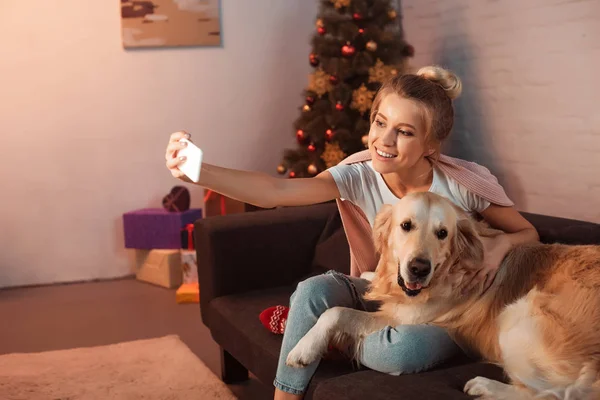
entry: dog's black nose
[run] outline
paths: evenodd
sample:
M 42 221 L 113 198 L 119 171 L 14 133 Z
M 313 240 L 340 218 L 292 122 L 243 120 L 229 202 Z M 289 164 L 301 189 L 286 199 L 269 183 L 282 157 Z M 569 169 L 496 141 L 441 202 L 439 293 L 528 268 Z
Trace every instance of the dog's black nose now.
M 431 264 L 429 260 L 421 258 L 415 258 L 410 262 L 409 266 L 409 270 L 412 275 L 417 278 L 422 278 L 428 276 L 431 271 Z

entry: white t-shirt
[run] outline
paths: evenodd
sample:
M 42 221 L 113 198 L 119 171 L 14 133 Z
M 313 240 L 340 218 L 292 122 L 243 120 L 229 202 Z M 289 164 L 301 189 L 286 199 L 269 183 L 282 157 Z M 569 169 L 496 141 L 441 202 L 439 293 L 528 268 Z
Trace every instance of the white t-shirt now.
M 399 200 L 388 187 L 381 175 L 373 169 L 371 161 L 345 165 L 338 165 L 328 169 L 335 181 L 342 199 L 351 202 L 357 206 L 364 212 L 372 227 L 377 213 L 383 204 L 396 204 Z M 433 179 L 429 191 L 445 197 L 467 212 L 472 213 L 480 213 L 490 206 L 490 202 L 474 194 L 438 168 L 433 167 Z

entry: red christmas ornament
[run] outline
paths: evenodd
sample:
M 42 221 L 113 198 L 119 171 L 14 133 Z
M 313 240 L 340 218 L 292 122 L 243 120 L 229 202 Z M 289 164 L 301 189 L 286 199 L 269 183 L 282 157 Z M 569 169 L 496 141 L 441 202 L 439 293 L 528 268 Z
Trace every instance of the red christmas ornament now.
M 317 31 L 319 34 L 319 35 L 323 35 L 327 32 L 326 31 L 325 27 L 319 27 L 318 26 Z
M 308 151 L 313 152 L 317 149 L 316 148 L 314 144 L 312 142 L 310 145 L 309 143 L 308 149 L 307 147 Z
M 296 135 L 298 141 L 301 141 L 305 139 L 305 134 L 303 130 L 302 129 L 298 129 L 300 130 L 297 130 Z
M 362 34 L 360 35 L 364 34 L 365 30 L 362 28 L 361 28 L 358 30 L 359 34 Z
M 330 75 L 329 79 L 331 84 L 336 85 L 338 82 L 338 77 L 334 75 Z
M 326 138 L 328 141 L 332 139 L 334 135 L 334 133 L 332 129 L 327 129 L 325 133 Z
M 353 18 L 355 21 L 359 21 L 363 19 L 362 14 L 361 14 L 357 12 L 353 14 Z
M 313 53 L 312 52 L 309 56 L 309 60 L 310 64 L 314 67 L 318 66 L 319 62 L 319 59 L 317 55 Z
M 341 51 L 343 56 L 349 57 L 355 54 L 356 50 L 355 47 L 350 44 L 350 42 L 347 42 L 346 45 L 343 46 Z
M 338 101 L 335 106 L 336 110 L 341 111 L 345 110 L 344 109 L 344 105 L 339 101 Z
M 314 97 L 308 96 L 306 98 L 306 103 L 309 105 L 313 105 L 315 100 Z
M 296 174 L 294 171 L 292 171 L 289 173 L 289 177 L 291 178 L 295 178 Z

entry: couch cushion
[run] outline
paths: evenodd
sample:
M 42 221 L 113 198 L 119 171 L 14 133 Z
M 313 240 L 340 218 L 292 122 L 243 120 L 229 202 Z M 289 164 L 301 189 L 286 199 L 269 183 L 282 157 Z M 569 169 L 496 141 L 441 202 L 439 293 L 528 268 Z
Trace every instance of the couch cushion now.
M 468 362 L 458 365 L 438 368 L 434 370 L 417 374 L 411 374 L 399 376 L 394 376 L 369 370 L 358 372 L 337 377 L 321 382 L 315 390 L 313 399 L 326 400 L 334 398 L 342 398 L 348 400 L 361 400 L 365 399 L 374 400 L 380 399 L 385 400 L 391 399 L 406 400 L 465 400 L 473 398 L 462 392 L 464 386 L 467 381 L 477 376 L 482 376 L 506 382 L 502 369 L 489 364 Z

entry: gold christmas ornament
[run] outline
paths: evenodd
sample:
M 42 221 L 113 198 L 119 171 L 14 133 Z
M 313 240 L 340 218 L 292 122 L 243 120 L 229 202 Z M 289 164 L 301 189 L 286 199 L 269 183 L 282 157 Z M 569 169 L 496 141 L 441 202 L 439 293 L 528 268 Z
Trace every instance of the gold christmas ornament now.
M 328 168 L 336 165 L 344 159 L 346 155 L 341 149 L 337 143 L 325 143 L 325 149 L 321 156 L 327 167 Z
M 372 102 L 375 95 L 375 91 L 370 91 L 363 83 L 360 88 L 353 91 L 353 100 L 350 107 L 356 110 L 363 114 L 371 108 Z
M 317 173 L 318 171 L 316 166 L 314 164 L 310 164 L 307 169 L 308 173 L 312 175 L 318 174 Z
M 324 72 L 324 71 L 320 69 L 309 75 L 309 84 L 308 89 L 311 91 L 316 93 L 320 97 L 331 90 L 332 86 L 329 75 Z
M 347 7 L 350 5 L 351 1 L 352 0 L 331 0 L 331 3 L 333 3 L 335 7 L 335 8 L 339 9 L 343 7 Z
M 304 112 L 306 112 L 311 111 L 311 107 L 308 105 L 304 105 L 302 108 Z
M 388 17 L 393 20 L 394 19 L 397 17 L 397 13 L 396 11 L 392 9 L 393 10 L 388 11 Z
M 288 170 L 287 169 L 284 165 L 280 164 L 277 168 L 277 172 L 280 174 L 286 174 L 284 173 Z
M 378 82 L 382 83 L 392 76 L 397 74 L 397 69 L 390 66 L 386 66 L 379 58 L 374 67 L 369 68 L 369 82 Z
M 362 137 L 361 139 L 363 144 L 365 147 L 368 147 L 368 138 L 369 140 L 368 134 L 363 136 Z
M 322 19 L 318 18 L 320 19 L 317 19 L 315 24 L 317 28 L 321 28 L 324 27 L 324 23 Z
M 376 42 L 371 40 L 372 41 L 367 42 L 366 47 L 366 49 L 372 52 L 376 51 L 377 49 L 377 44 Z

